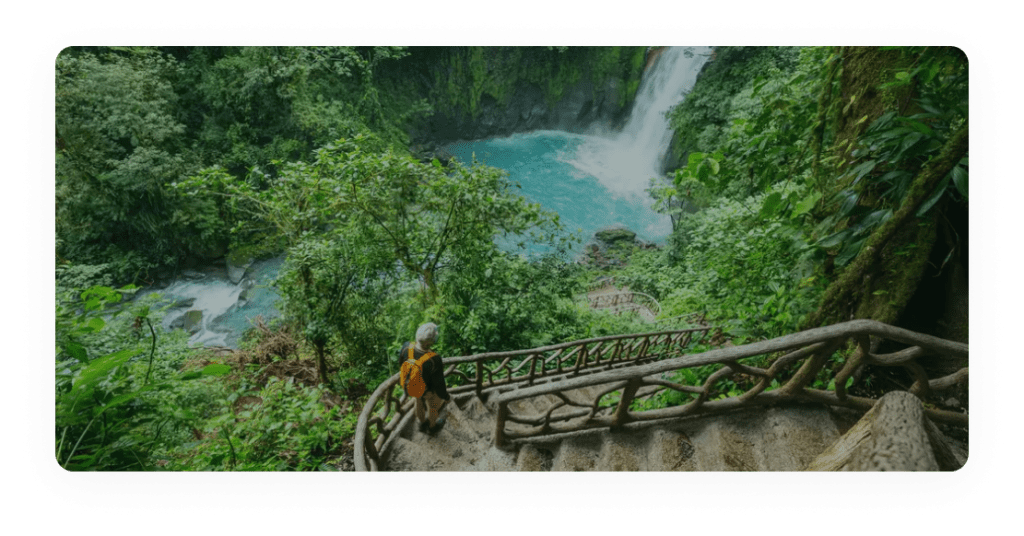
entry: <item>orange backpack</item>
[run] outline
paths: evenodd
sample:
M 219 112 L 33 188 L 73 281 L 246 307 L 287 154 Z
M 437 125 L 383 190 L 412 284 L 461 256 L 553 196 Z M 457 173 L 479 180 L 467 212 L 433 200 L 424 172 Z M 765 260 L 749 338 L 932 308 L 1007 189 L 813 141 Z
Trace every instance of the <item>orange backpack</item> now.
M 426 385 L 423 375 L 423 364 L 437 354 L 429 351 L 419 358 L 418 360 L 414 358 L 414 346 L 410 343 L 409 350 L 409 356 L 407 360 L 402 363 L 399 376 L 399 383 L 405 391 L 408 396 L 415 398 L 420 398 L 426 392 Z

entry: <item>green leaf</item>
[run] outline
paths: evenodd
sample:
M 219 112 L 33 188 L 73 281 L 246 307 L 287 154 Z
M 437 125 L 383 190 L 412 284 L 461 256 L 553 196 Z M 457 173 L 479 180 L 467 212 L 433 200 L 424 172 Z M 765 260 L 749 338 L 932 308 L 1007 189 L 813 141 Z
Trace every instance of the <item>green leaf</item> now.
M 858 183 L 862 178 L 873 170 L 877 163 L 877 160 L 871 160 L 864 162 L 859 165 L 850 172 L 855 175 L 853 183 L 854 185 Z
M 791 215 L 791 219 L 797 217 L 810 211 L 822 196 L 822 194 L 818 192 L 813 192 L 807 196 L 796 205 Z
M 883 224 L 891 218 L 892 214 L 892 209 L 882 209 L 874 211 L 863 218 L 857 227 L 859 228 L 856 234 L 861 235 L 869 232 L 876 227 Z
M 713 175 L 717 175 L 720 170 L 720 166 L 717 160 L 708 157 L 705 161 L 706 164 L 710 166 L 712 176 Z
M 89 320 L 86 325 L 90 331 L 94 332 L 98 332 L 105 326 L 105 322 L 102 318 L 94 317 Z
M 934 137 L 935 135 L 934 130 L 923 122 L 908 119 L 904 121 L 908 126 L 929 137 Z
M 859 253 L 862 246 L 867 238 L 863 238 L 854 242 L 848 243 L 840 252 L 835 261 L 836 266 L 844 266 L 847 264 Z
M 927 213 L 941 198 L 947 188 L 951 178 L 951 174 L 948 174 L 942 181 L 931 196 L 921 205 L 916 214 L 917 217 L 920 217 Z
M 153 386 L 147 386 L 135 391 L 116 396 L 101 407 L 97 408 L 95 415 L 98 415 L 109 409 L 123 404 L 135 399 L 144 392 L 150 390 Z
M 763 75 L 758 75 L 752 83 L 752 88 L 751 97 L 757 96 L 760 91 L 763 87 L 768 81 Z
M 827 249 L 837 246 L 842 243 L 854 233 L 851 229 L 845 229 L 822 239 L 817 242 L 817 246 Z
M 221 376 L 227 374 L 231 371 L 231 367 L 229 365 L 214 363 L 204 367 L 201 371 L 202 376 Z
M 73 342 L 69 342 L 64 349 L 70 356 L 77 360 L 81 362 L 87 362 L 87 352 L 84 346 L 78 343 Z
M 859 195 L 855 192 L 851 190 L 846 190 L 836 195 L 842 200 L 842 202 L 837 214 L 838 214 L 840 218 L 848 216 L 858 204 L 859 199 Z
M 124 363 L 134 355 L 133 349 L 126 349 L 103 356 L 94 360 L 81 370 L 74 383 L 73 392 L 80 393 L 108 374 L 114 368 Z
M 767 197 L 764 202 L 760 211 L 760 216 L 763 218 L 769 218 L 776 215 L 782 203 L 782 195 L 778 192 L 774 192 Z
M 709 167 L 702 164 L 697 167 L 696 176 L 700 181 L 705 182 L 711 174 L 710 171 L 711 171 Z
M 955 188 L 964 198 L 968 198 L 968 173 L 965 169 L 958 165 L 952 169 L 952 177 Z

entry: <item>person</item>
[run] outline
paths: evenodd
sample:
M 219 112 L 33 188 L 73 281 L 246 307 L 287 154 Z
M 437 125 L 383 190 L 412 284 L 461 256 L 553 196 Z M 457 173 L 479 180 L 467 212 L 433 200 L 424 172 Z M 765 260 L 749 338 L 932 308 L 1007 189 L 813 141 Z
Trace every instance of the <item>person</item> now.
M 444 419 L 439 417 L 440 411 L 445 403 L 450 400 L 450 396 L 446 389 L 443 360 L 440 355 L 434 355 L 423 364 L 422 374 L 427 389 L 420 398 L 416 398 L 415 409 L 416 418 L 420 424 L 420 432 L 428 432 L 432 435 L 437 433 L 444 425 Z M 413 346 L 413 359 L 417 360 L 430 350 L 437 340 L 438 336 L 438 326 L 433 323 L 425 323 L 417 329 L 415 341 L 405 343 L 399 352 L 399 364 L 409 359 L 409 347 Z

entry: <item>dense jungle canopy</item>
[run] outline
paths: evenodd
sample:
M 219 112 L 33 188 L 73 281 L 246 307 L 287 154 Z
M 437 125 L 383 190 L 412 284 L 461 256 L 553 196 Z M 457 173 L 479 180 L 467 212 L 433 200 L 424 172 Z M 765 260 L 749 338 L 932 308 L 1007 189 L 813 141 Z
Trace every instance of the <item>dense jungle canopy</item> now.
M 600 266 L 576 263 L 576 240 L 566 235 L 557 216 L 521 195 L 502 170 L 450 158 L 442 149 L 446 142 L 543 129 L 583 129 L 595 123 L 621 127 L 658 47 L 337 47 L 74 47 L 62 50 L 55 63 L 56 458 L 61 466 L 72 470 L 219 469 L 324 470 L 343 466 L 360 400 L 396 367 L 395 353 L 423 321 L 444 326 L 438 350 L 443 356 L 516 349 L 603 335 L 650 330 L 642 321 L 580 308 L 574 300 L 595 278 L 607 277 L 658 299 L 666 318 L 700 311 L 737 344 L 854 318 L 868 318 L 959 341 L 968 341 L 968 61 L 959 49 L 948 47 L 715 47 L 691 92 L 668 114 L 674 134 L 665 175 L 651 178 L 649 193 L 656 209 L 671 217 L 672 233 L 657 249 L 625 245 L 608 251 L 617 262 Z M 231 359 L 189 346 L 187 332 L 162 330 L 157 303 L 130 299 L 142 287 L 168 281 L 191 269 L 236 258 L 285 257 L 278 283 L 283 317 L 255 327 Z M 497 246 L 499 237 L 546 244 L 548 253 L 530 257 Z

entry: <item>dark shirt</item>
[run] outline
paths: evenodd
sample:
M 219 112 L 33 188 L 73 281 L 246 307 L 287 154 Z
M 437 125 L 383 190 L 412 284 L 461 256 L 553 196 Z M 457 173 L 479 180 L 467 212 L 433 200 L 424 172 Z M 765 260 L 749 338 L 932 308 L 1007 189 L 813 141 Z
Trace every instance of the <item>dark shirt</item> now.
M 449 400 L 450 396 L 447 391 L 444 379 L 444 365 L 441 355 L 436 355 L 423 363 L 423 376 L 426 386 L 426 390 L 432 392 L 444 400 Z M 409 357 L 409 348 L 412 343 L 407 342 L 402 347 L 399 353 L 399 363 L 404 363 Z M 418 359 L 428 352 L 422 352 L 414 347 L 414 359 Z

